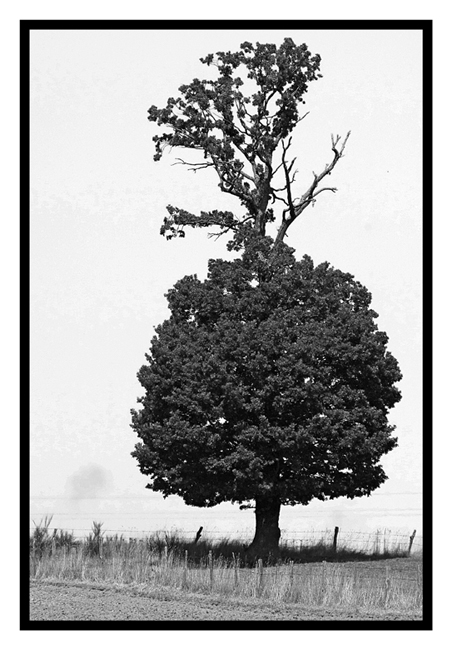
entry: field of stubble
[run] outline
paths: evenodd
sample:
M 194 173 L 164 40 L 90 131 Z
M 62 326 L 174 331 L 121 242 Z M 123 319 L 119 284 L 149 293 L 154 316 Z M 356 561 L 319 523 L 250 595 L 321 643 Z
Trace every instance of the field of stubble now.
M 123 585 L 103 583 L 31 579 L 30 585 L 30 621 L 195 621 L 397 621 L 422 621 L 422 608 L 410 610 L 393 604 L 387 608 L 309 606 L 295 603 L 286 603 L 270 599 L 248 598 L 191 592 L 173 587 L 142 585 Z M 399 559 L 390 561 L 392 568 L 399 564 L 406 571 L 416 571 L 417 561 Z M 361 562 L 363 571 L 383 570 L 385 562 Z

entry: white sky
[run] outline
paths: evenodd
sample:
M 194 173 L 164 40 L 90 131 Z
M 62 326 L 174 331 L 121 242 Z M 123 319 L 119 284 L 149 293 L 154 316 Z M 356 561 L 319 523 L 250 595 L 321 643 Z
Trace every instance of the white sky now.
M 158 232 L 168 203 L 196 212 L 216 208 L 242 210 L 237 202 L 218 191 L 216 179 L 207 173 L 194 174 L 173 163 L 178 151 L 155 164 L 152 137 L 158 130 L 146 118 L 150 104 L 162 106 L 181 84 L 210 73 L 198 58 L 219 50 L 236 50 L 243 40 L 281 43 L 286 35 L 322 56 L 322 78 L 311 85 L 305 101 L 310 114 L 295 130 L 292 152 L 298 156 L 297 188 L 304 192 L 312 177 L 331 159 L 330 134 L 352 132 L 343 157 L 328 183 L 338 188 L 338 194 L 326 193 L 291 227 L 287 241 L 300 257 L 307 252 L 316 264 L 326 260 L 360 280 L 371 291 L 380 329 L 389 333 L 389 348 L 399 361 L 404 377 L 400 385 L 404 397 L 390 415 L 400 446 L 383 459 L 389 481 L 370 498 L 284 508 L 281 527 L 291 531 L 335 526 L 358 531 L 386 528 L 421 532 L 422 414 L 422 140 L 421 33 L 410 31 L 245 31 L 32 31 L 31 45 L 31 496 L 60 498 L 32 500 L 32 518 L 38 521 L 43 513 L 55 514 L 53 525 L 84 530 L 101 517 L 105 528 L 151 530 L 163 526 L 194 530 L 200 525 L 215 530 L 253 529 L 253 512 L 240 513 L 237 506 L 224 505 L 209 511 L 185 507 L 176 496 L 165 501 L 144 488 L 146 481 L 129 455 L 138 439 L 130 428 L 130 411 L 142 391 L 136 378 L 155 326 L 168 316 L 164 294 L 182 275 L 194 273 L 205 278 L 208 258 L 227 256 L 226 240 L 208 240 L 205 232 L 188 231 L 185 239 L 167 242 Z M 102 499 L 81 502 L 68 499 L 82 480 Z M 106 498 L 125 494 L 142 496 L 139 501 Z

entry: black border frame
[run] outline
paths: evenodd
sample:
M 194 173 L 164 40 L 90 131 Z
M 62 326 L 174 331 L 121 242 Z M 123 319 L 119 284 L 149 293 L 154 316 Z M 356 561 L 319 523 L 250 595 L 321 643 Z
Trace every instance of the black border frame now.
M 197 20 L 20 20 L 20 296 L 20 438 L 21 444 L 20 469 L 20 630 L 282 630 L 433 630 L 432 519 L 432 434 L 433 430 L 432 395 L 433 386 L 432 369 L 432 304 L 433 266 L 432 262 L 433 206 L 432 178 L 433 172 L 432 122 L 433 50 L 433 20 L 423 20 Z M 30 238 L 29 234 L 30 218 L 30 31 L 35 30 L 178 30 L 201 29 L 216 30 L 285 29 L 350 30 L 421 30 L 423 38 L 423 263 L 423 491 L 424 616 L 422 620 L 370 621 L 335 620 L 285 621 L 46 621 L 31 621 L 29 617 L 29 589 L 28 544 L 30 504 L 30 444 Z

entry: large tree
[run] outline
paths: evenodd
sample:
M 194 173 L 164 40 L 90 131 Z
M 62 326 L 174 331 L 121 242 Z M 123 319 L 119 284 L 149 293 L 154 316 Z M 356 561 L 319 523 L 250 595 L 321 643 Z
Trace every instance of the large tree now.
M 202 212 L 198 216 L 170 205 L 161 232 L 169 238 L 183 235 L 186 227 L 218 226 L 218 233 L 233 233 L 229 246 L 242 254 L 234 261 L 210 260 L 208 278 L 202 282 L 195 276 L 184 277 L 167 294 L 171 316 L 157 328 L 146 363 L 137 374 L 145 395 L 137 400 L 143 408 L 132 412 L 132 427 L 141 440 L 133 452 L 142 473 L 150 477 L 148 488 L 166 495 L 179 494 L 188 505 L 209 507 L 228 501 L 255 508 L 256 530 L 250 550 L 261 557 L 278 554 L 280 506 L 309 503 L 313 499 L 367 496 L 387 479 L 380 463 L 381 456 L 397 446 L 387 416 L 401 394 L 394 384 L 402 378 L 397 362 L 387 350 L 387 335 L 377 329 L 369 291 L 351 276 L 324 263 L 316 267 L 307 255 L 299 262 L 284 241 L 289 226 L 322 191 L 335 189 L 318 185 L 342 157 L 347 136 L 339 149 L 339 137 L 332 138 L 333 159 L 298 199 L 294 199 L 295 159 L 289 160 L 290 134 L 301 118 L 298 111 L 309 82 L 318 78 L 320 58 L 287 38 L 281 46 L 243 43 L 239 52 L 209 55 L 201 61 L 218 69 L 217 80 L 196 80 L 180 89 L 181 97 L 169 99 L 165 109 L 150 108 L 150 119 L 171 129 L 154 137 L 158 161 L 165 145 L 202 151 L 201 160 L 179 161 L 194 171 L 212 167 L 219 176 L 221 190 L 237 197 L 246 213 L 239 217 L 227 211 Z M 267 223 L 276 222 L 275 237 L 268 236 Z M 245 80 L 233 75 L 244 68 L 247 73 Z M 245 96 L 241 91 L 248 83 L 254 91 Z M 275 207 L 282 206 L 277 218 Z
M 278 524 L 281 505 L 307 504 L 314 498 L 322 500 L 343 496 L 352 498 L 369 494 L 387 479 L 378 460 L 397 445 L 387 418 L 388 411 L 401 397 L 394 383 L 402 378 L 395 358 L 386 350 L 387 337 L 375 324 L 376 313 L 370 309 L 371 294 L 357 280 L 325 263 L 315 267 L 308 256 L 296 262 L 292 249 L 283 244 L 274 250 L 271 239 L 253 237 L 241 258 L 234 261 L 210 260 L 208 277 L 204 282 L 191 275 L 182 279 L 167 293 L 171 317 L 157 328 L 147 360 L 137 375 L 146 393 L 139 400 L 143 409 L 133 412 L 133 428 L 142 440 L 133 452 L 142 473 L 151 477 L 148 487 L 165 495 L 179 494 L 189 506 L 213 506 L 225 501 L 255 505 L 256 529 L 252 550 L 261 557 L 277 553 L 280 532 Z

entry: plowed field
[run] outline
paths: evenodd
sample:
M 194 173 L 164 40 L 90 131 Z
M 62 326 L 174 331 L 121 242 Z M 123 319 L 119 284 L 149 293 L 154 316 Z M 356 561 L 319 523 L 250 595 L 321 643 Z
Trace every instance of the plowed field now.
M 110 585 L 64 583 L 32 581 L 30 589 L 30 621 L 263 621 L 364 620 L 386 621 L 399 620 L 420 620 L 421 616 L 404 612 L 384 611 L 374 612 L 331 610 L 305 608 L 295 604 L 288 604 L 264 602 L 257 599 L 237 600 L 206 595 L 186 593 L 176 590 L 146 590 L 130 587 L 117 587 Z

